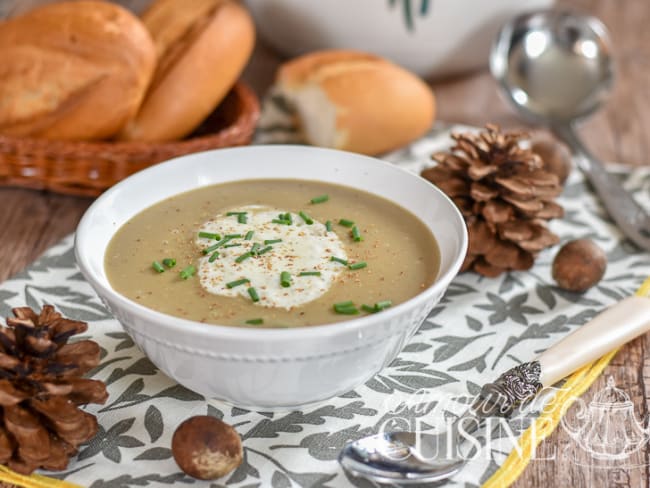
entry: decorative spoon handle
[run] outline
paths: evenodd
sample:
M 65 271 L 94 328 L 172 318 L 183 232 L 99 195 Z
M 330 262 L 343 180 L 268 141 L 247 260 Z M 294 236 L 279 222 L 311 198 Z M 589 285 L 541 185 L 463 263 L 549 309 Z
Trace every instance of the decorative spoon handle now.
M 572 125 L 566 124 L 555 124 L 552 128 L 555 133 L 567 143 L 576 157 L 580 168 L 586 176 L 612 218 L 627 237 L 644 250 L 650 251 L 650 217 L 644 210 L 624 188 L 616 178 L 609 174 L 602 163 L 594 156 L 588 150 L 577 136 Z
M 650 297 L 642 296 L 631 296 L 612 306 L 552 346 L 531 362 L 524 363 L 507 371 L 493 382 L 483 386 L 479 400 L 475 403 L 472 409 L 480 416 L 507 415 L 520 404 L 531 399 L 544 387 L 552 385 L 581 367 L 595 360 L 650 330 Z

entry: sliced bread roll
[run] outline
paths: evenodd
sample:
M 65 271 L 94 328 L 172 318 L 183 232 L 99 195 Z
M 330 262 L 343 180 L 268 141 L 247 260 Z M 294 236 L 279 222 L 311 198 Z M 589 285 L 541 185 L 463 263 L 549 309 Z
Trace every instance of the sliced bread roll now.
M 346 50 L 327 50 L 310 53 L 287 62 L 279 68 L 274 89 L 294 107 L 303 136 L 310 144 L 368 154 L 379 154 L 402 146 L 424 134 L 432 125 L 435 114 L 435 100 L 431 89 L 417 76 L 386 60 L 366 53 Z
M 155 62 L 155 49 L 149 33 L 136 17 L 122 7 L 103 1 L 83 0 L 48 4 L 0 24 L 0 134 L 72 140 L 87 140 L 107 138 L 120 131 L 137 112 L 153 73 Z
M 185 0 L 157 0 L 142 14 L 142 19 L 154 39 L 159 61 L 150 89 L 138 114 L 120 135 L 121 139 L 131 140 L 160 141 L 179 139 L 189 134 L 215 109 L 228 92 L 241 73 L 249 58 L 253 48 L 255 35 L 253 22 L 247 11 L 234 0 L 192 0 L 191 5 Z

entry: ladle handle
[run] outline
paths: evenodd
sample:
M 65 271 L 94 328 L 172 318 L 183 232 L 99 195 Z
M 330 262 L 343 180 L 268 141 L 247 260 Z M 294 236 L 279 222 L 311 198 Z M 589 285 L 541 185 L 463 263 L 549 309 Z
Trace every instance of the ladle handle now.
M 503 373 L 494 382 L 485 384 L 482 388 L 481 393 L 470 409 L 469 414 L 474 417 L 489 417 L 497 415 L 507 416 L 520 404 L 530 401 L 542 388 L 550 386 L 568 376 L 575 371 L 650 330 L 650 296 L 635 295 L 627 298 L 610 307 L 552 346 L 531 362 L 523 363 Z
M 650 251 L 650 218 L 644 210 L 624 188 L 616 178 L 609 174 L 602 163 L 588 151 L 576 134 L 572 125 L 559 124 L 552 127 L 555 133 L 566 142 L 576 157 L 579 166 L 593 187 L 609 214 L 621 230 L 623 234 L 644 250 Z
M 619 347 L 650 330 L 650 298 L 645 296 L 631 296 L 610 307 L 545 351 L 536 360 L 540 365 L 541 372 L 539 382 L 544 386 L 550 386 L 569 375 L 579 368 L 596 360 L 611 351 Z

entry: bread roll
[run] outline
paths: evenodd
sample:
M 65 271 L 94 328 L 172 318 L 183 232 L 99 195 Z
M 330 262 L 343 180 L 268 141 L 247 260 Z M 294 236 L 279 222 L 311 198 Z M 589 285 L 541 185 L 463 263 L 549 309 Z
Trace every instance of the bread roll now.
M 435 113 L 435 103 L 433 94 L 429 87 L 415 75 L 384 59 L 366 53 L 344 50 L 327 50 L 307 54 L 285 63 L 278 71 L 275 89 L 294 106 L 304 138 L 311 144 L 369 154 L 379 154 L 406 144 L 422 135 L 431 127 Z
M 229 0 L 193 0 L 190 6 L 186 0 L 157 0 L 142 14 L 142 19 L 154 39 L 159 59 L 159 64 L 149 91 L 137 116 L 121 133 L 120 138 L 130 140 L 162 141 L 182 138 L 194 130 L 217 106 L 225 96 L 241 73 L 252 51 L 254 43 L 254 28 L 252 20 L 246 10 L 236 2 Z
M 53 139 L 84 140 L 108 138 L 118 132 L 137 111 L 152 76 L 155 65 L 155 48 L 147 30 L 137 18 L 121 7 L 107 2 L 85 0 L 48 4 L 15 18 L 0 23 L 0 133 L 16 136 L 29 136 Z

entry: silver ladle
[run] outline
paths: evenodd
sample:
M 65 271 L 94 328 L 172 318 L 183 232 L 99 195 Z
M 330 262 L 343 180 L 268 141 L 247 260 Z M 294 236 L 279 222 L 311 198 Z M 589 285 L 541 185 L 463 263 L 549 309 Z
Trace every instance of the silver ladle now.
M 574 371 L 650 330 L 650 296 L 632 296 L 607 309 L 548 349 L 531 362 L 521 364 L 501 375 L 495 382 L 484 385 L 480 394 L 469 409 L 454 422 L 448 431 L 435 434 L 416 432 L 386 432 L 371 436 L 349 443 L 340 453 L 339 462 L 344 469 L 352 475 L 366 478 L 379 483 L 413 484 L 440 481 L 453 476 L 464 466 L 467 456 L 463 454 L 461 441 L 478 428 L 486 418 L 498 416 L 507 416 L 522 403 L 531 400 L 542 388 L 551 386 Z
M 603 24 L 594 17 L 561 11 L 550 10 L 527 14 L 517 17 L 502 28 L 492 49 L 490 60 L 490 69 L 508 99 L 522 115 L 533 122 L 547 126 L 570 147 L 580 168 L 586 176 L 612 218 L 626 237 L 646 251 L 650 251 L 650 217 L 622 187 L 620 183 L 606 171 L 602 163 L 588 151 L 575 132 L 575 123 L 596 111 L 605 100 L 612 86 L 614 74 L 610 40 Z

